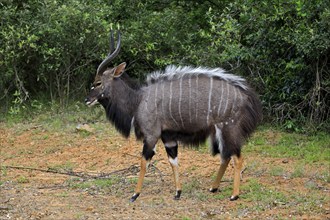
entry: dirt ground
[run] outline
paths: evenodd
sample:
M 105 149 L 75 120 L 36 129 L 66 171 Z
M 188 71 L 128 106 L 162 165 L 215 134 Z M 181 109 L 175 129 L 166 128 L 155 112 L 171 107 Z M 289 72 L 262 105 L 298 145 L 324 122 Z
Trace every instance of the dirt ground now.
M 77 132 L 74 128 L 68 131 L 56 132 L 34 125 L 28 125 L 21 129 L 4 127 L 0 127 L 1 174 L 0 195 L 0 219 L 140 219 L 278 219 L 330 219 L 329 189 L 329 183 L 316 178 L 304 175 L 296 178 L 289 178 L 285 175 L 271 175 L 268 171 L 273 167 L 282 167 L 287 172 L 291 172 L 294 161 L 290 159 L 265 157 L 261 155 L 248 153 L 245 158 L 240 200 L 229 202 L 232 186 L 233 168 L 230 164 L 221 185 L 222 191 L 214 194 L 207 192 L 216 171 L 220 163 L 219 157 L 213 157 L 205 150 L 200 150 L 185 148 L 179 149 L 180 176 L 183 186 L 183 193 L 180 201 L 172 200 L 175 193 L 171 169 L 167 159 L 165 151 L 161 145 L 157 145 L 157 152 L 149 169 L 141 195 L 133 204 L 128 201 L 133 193 L 139 168 L 141 144 L 133 139 L 125 140 L 113 131 L 106 133 L 97 130 L 90 133 L 86 132 Z M 314 172 L 318 172 L 312 167 L 306 167 Z M 99 176 L 95 180 L 90 176 Z M 16 167 L 22 167 L 31 169 L 21 169 Z

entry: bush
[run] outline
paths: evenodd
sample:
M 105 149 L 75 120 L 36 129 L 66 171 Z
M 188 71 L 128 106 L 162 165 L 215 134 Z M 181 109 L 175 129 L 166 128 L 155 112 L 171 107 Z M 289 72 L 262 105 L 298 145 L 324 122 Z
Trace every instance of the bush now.
M 247 76 L 254 84 L 261 95 L 266 114 L 270 119 L 279 121 L 285 124 L 308 122 L 318 124 L 329 120 L 329 89 L 330 85 L 329 68 L 327 64 L 330 45 L 330 12 L 327 2 L 322 0 L 305 2 L 298 0 L 286 1 L 282 0 L 276 2 L 264 0 L 257 3 L 253 1 L 241 0 L 229 4 L 224 11 L 209 9 L 208 16 L 211 27 L 208 35 L 213 44 L 210 48 L 212 54 L 219 54 L 221 63 L 227 63 L 238 74 Z
M 100 2 L 71 0 L 69 1 L 27 1 L 27 3 L 14 3 L 17 1 L 8 1 L 4 3 L 0 13 L 2 13 L 0 39 L 2 43 L 0 47 L 1 65 L 1 72 L 5 74 L 0 80 L 0 85 L 1 89 L 4 94 L 11 94 L 18 93 L 22 102 L 29 98 L 35 99 L 41 97 L 50 101 L 59 100 L 61 104 L 65 105 L 69 100 L 75 97 L 83 91 L 87 82 L 95 72 L 94 68 L 100 61 L 100 55 L 106 51 L 103 46 L 106 42 L 111 23 L 106 22 L 105 18 L 108 16 L 109 8 L 106 4 Z M 7 102 L 12 100 L 7 98 Z
M 328 61 L 330 42 L 330 10 L 326 0 L 303 1 L 299 0 L 282 0 L 276 1 L 264 0 L 256 2 L 251 0 L 225 1 L 168 1 L 152 0 L 138 1 L 134 0 L 124 1 L 87 0 L 45 1 L 30 0 L 23 2 L 17 2 L 13 0 L 7 0 L 1 3 L 0 58 L 0 69 L 2 73 L 0 80 L 0 100 L 4 103 L 2 111 L 16 110 L 27 101 L 40 100 L 59 101 L 61 106 L 65 106 L 71 100 L 82 99 L 98 65 L 107 52 L 109 30 L 112 23 L 120 25 L 122 36 L 122 50 L 114 64 L 124 61 L 128 63 L 128 74 L 141 79 L 149 72 L 163 68 L 169 64 L 221 67 L 248 78 L 261 96 L 265 112 L 266 120 L 279 122 L 288 129 L 299 130 L 302 124 L 309 123 L 320 127 L 329 126 L 330 105 L 329 100 L 330 82 Z

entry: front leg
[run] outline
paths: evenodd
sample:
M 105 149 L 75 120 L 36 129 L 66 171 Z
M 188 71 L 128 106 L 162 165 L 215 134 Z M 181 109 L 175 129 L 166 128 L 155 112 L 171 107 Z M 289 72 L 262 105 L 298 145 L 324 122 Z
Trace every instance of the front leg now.
M 153 144 L 148 144 L 148 142 L 146 141 L 144 141 L 143 151 L 142 154 L 141 163 L 140 167 L 141 167 L 137 184 L 135 190 L 135 192 L 131 198 L 130 201 L 133 202 L 138 198 L 141 192 L 142 187 L 146 171 L 149 164 L 152 158 L 155 154 L 154 147 L 155 149 L 155 143 Z
M 168 157 L 170 163 L 172 168 L 174 179 L 176 190 L 176 194 L 174 198 L 175 200 L 179 200 L 181 195 L 182 190 L 181 189 L 181 184 L 179 179 L 178 160 L 178 147 L 177 142 L 173 141 L 169 142 L 165 142 L 165 147 Z

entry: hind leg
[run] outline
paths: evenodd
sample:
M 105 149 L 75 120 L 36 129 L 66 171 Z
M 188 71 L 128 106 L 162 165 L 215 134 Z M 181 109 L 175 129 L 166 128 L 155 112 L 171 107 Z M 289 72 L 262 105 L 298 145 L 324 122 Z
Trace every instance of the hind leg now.
M 242 171 L 243 160 L 242 156 L 238 156 L 234 155 L 232 156 L 234 163 L 234 186 L 232 196 L 230 198 L 231 201 L 237 200 L 239 197 L 239 193 L 240 179 L 241 169 Z
M 231 201 L 239 199 L 240 174 L 242 168 L 243 160 L 241 156 L 241 142 L 236 138 L 240 135 L 236 133 L 237 129 L 234 129 L 234 127 L 222 127 L 215 125 L 214 133 L 211 137 L 213 146 L 213 155 L 220 153 L 222 159 L 221 163 L 216 179 L 213 184 L 210 190 L 212 192 L 216 192 L 220 184 L 220 182 L 225 172 L 231 158 L 233 158 L 234 166 L 234 183 L 232 196 L 230 198 Z
M 217 125 L 214 126 L 213 134 L 211 135 L 211 139 L 212 147 L 211 145 L 212 155 L 216 155 L 218 154 L 222 155 L 224 148 L 224 146 L 221 127 Z M 215 180 L 213 183 L 211 189 L 210 187 L 210 192 L 216 192 L 218 189 L 222 178 L 228 166 L 230 160 L 230 156 L 229 158 L 225 158 L 221 156 L 221 163 Z
M 212 185 L 212 188 L 210 188 L 210 192 L 214 192 L 218 191 L 219 186 L 222 178 L 226 170 L 226 169 L 228 166 L 230 159 L 222 159 L 221 162 L 220 167 L 218 171 L 217 176 L 215 180 Z

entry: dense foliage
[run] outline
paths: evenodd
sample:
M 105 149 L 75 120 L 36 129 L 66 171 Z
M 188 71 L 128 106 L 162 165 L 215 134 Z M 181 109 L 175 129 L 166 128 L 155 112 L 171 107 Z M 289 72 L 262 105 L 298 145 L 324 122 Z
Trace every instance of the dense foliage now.
M 234 73 L 248 78 L 260 95 L 264 105 L 266 120 L 278 120 L 288 128 L 297 128 L 300 123 L 307 123 L 320 126 L 329 125 L 330 105 L 330 83 L 328 59 L 330 54 L 330 9 L 327 0 L 282 0 L 274 1 L 268 0 L 254 1 L 250 0 L 224 1 L 143 0 L 119 0 L 115 1 L 97 0 L 27 0 L 23 1 L 5 0 L 0 3 L 0 72 L 0 101 L 5 104 L 1 106 L 1 111 L 16 114 L 26 105 L 31 105 L 39 109 L 45 101 L 58 102 L 64 106 L 71 100 L 82 99 L 95 73 L 95 69 L 107 52 L 109 31 L 111 27 L 116 28 L 120 27 L 122 34 L 122 51 L 116 63 L 125 61 L 129 64 L 128 69 L 130 75 L 142 79 L 147 73 L 164 67 L 169 64 L 184 64 L 216 67 L 220 66 Z

